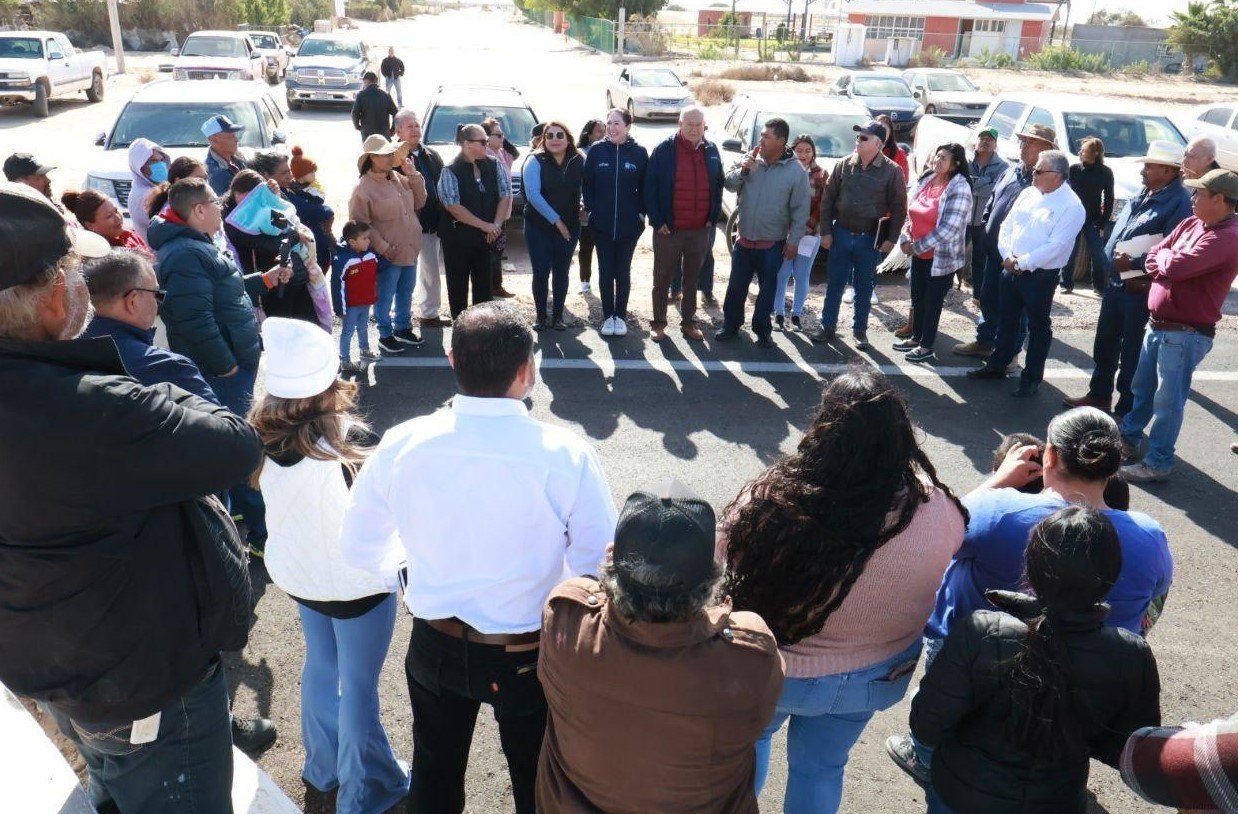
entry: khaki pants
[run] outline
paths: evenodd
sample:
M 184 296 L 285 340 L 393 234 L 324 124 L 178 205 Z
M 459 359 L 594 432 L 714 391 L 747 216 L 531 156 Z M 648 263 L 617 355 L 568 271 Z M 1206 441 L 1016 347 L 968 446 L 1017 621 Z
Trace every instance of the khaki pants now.
M 419 318 L 428 319 L 438 318 L 441 305 L 442 276 L 442 250 L 438 234 L 424 234 L 422 247 L 418 259 L 416 284 L 414 296 L 415 312 Z
M 665 328 L 667 324 L 667 308 L 669 289 L 672 280 L 682 264 L 683 276 L 682 325 L 693 325 L 697 302 L 697 289 L 699 273 L 709 248 L 709 231 L 713 226 L 707 226 L 699 229 L 673 230 L 668 236 L 655 231 L 653 237 L 654 264 L 653 277 L 653 317 L 651 325 L 656 328 Z

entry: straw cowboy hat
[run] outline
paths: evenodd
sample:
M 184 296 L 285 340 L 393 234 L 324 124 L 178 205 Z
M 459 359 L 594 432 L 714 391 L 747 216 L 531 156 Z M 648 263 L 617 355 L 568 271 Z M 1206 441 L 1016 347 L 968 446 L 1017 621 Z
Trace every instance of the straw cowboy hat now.
M 1053 148 L 1056 144 L 1056 133 L 1054 129 L 1042 124 L 1029 124 L 1018 134 L 1017 138 L 1035 139 L 1045 142 Z
M 1181 166 L 1185 151 L 1182 146 L 1174 142 L 1163 140 L 1156 140 L 1149 143 L 1146 155 L 1134 159 L 1134 163 L 1154 163 L 1177 167 Z
M 394 155 L 399 151 L 401 145 L 390 141 L 387 137 L 380 134 L 373 134 L 364 139 L 362 152 L 357 160 L 358 172 L 362 171 L 366 157 L 376 155 Z

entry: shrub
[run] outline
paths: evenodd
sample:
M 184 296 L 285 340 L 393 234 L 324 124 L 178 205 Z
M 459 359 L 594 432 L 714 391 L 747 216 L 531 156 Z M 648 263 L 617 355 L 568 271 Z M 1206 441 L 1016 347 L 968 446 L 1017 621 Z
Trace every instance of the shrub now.
M 1143 77 L 1152 73 L 1152 66 L 1145 60 L 1142 60 L 1130 63 L 1121 68 L 1121 72 L 1129 76 Z
M 764 64 L 754 64 L 750 63 L 737 65 L 727 68 L 717 76 L 726 79 L 749 81 L 781 81 L 810 82 L 812 78 L 802 67 Z
M 947 61 L 948 56 L 943 49 L 934 46 L 922 51 L 912 57 L 909 63 L 911 67 L 925 67 L 934 68 L 939 67 Z
M 716 78 L 709 78 L 696 83 L 691 88 L 696 99 L 704 106 L 727 103 L 733 99 L 736 89 L 734 85 Z
M 1047 71 L 1105 73 L 1112 70 L 1107 54 L 1084 53 L 1065 46 L 1051 46 L 1027 57 L 1026 64 L 1034 69 Z
M 724 52 L 716 45 L 710 43 L 701 48 L 698 53 L 698 58 L 704 60 L 720 60 L 726 58 Z

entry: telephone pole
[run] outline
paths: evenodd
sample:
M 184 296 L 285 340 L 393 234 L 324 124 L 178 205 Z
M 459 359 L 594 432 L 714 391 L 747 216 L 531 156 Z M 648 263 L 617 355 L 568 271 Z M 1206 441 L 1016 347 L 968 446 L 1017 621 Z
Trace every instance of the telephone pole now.
M 118 6 L 118 0 L 107 0 L 107 7 L 110 29 L 117 69 L 117 73 L 122 74 L 126 73 L 124 49 L 121 33 Z

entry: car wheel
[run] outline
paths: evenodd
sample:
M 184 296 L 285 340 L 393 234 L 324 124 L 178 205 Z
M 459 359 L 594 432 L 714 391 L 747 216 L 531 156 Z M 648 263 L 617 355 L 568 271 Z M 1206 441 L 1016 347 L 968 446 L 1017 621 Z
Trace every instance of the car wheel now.
M 925 106 L 925 113 L 928 115 L 934 115 L 938 112 L 935 106 L 931 104 Z
M 47 118 L 49 115 L 49 95 L 47 85 L 40 81 L 36 86 L 35 91 L 35 98 L 33 102 L 33 115 L 38 118 Z
M 633 100 L 629 99 L 627 103 L 627 110 L 633 122 L 637 121 L 637 117 Z
M 739 237 L 738 222 L 738 206 L 730 215 L 727 220 L 725 230 L 728 252 L 733 253 L 737 241 Z
M 92 103 L 97 103 L 102 101 L 104 97 L 104 79 L 101 71 L 95 71 L 92 76 L 92 81 L 87 93 L 88 100 Z

